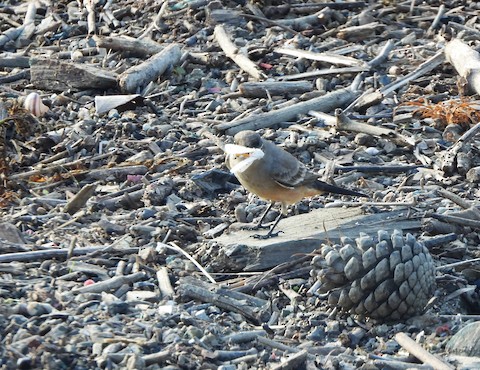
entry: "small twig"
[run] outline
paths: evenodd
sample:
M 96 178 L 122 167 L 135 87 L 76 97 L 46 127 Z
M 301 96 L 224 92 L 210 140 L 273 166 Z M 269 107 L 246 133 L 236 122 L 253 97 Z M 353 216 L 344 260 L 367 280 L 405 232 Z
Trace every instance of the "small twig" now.
M 459 266 L 467 264 L 471 264 L 475 262 L 480 262 L 480 258 L 474 258 L 476 259 L 471 259 L 448 264 L 440 266 L 439 266 L 435 269 L 439 270 L 448 269 Z
M 175 251 L 182 254 L 192 262 L 207 278 L 211 283 L 216 284 L 217 284 L 216 280 L 197 262 L 194 258 L 181 248 L 173 242 L 170 242 L 171 245 L 158 242 L 157 244 L 157 248 L 162 247 Z

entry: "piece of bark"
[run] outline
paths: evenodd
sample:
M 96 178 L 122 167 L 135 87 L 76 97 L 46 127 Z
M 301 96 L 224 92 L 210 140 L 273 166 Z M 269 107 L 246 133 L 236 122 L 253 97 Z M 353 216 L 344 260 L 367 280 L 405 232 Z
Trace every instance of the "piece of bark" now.
M 264 82 L 246 82 L 239 85 L 239 89 L 242 95 L 248 97 L 268 97 L 268 95 L 272 96 L 300 94 L 306 92 L 314 90 L 312 83 L 307 81 L 290 82 L 274 81 L 266 81 Z
M 72 215 L 85 206 L 86 203 L 94 193 L 97 185 L 95 184 L 87 184 L 64 206 L 64 212 L 68 213 Z
M 146 39 L 139 39 L 127 36 L 100 36 L 94 35 L 93 39 L 98 47 L 113 50 L 115 51 L 128 52 L 134 55 L 141 56 L 147 56 L 155 54 L 161 52 L 165 47 L 152 40 Z
M 118 76 L 118 83 L 122 91 L 126 93 L 135 93 L 140 88 L 147 85 L 150 82 L 156 79 L 164 73 L 168 69 L 175 65 L 180 61 L 181 55 L 181 49 L 179 44 L 173 43 L 163 49 L 161 52 L 157 53 L 141 64 L 130 68 Z
M 223 235 L 215 239 L 222 247 L 223 253 L 229 258 L 223 262 L 218 258 L 216 262 L 219 266 L 224 263 L 238 270 L 251 271 L 265 270 L 289 261 L 297 254 L 310 253 L 315 250 L 326 240 L 333 243 L 339 242 L 342 235 L 356 239 L 361 231 L 370 234 L 376 234 L 379 228 L 392 232 L 395 228 L 407 232 L 419 230 L 421 226 L 421 221 L 419 217 L 409 217 L 407 210 L 387 212 L 364 216 L 360 207 L 354 208 L 337 208 L 333 210 L 329 208 L 316 209 L 308 213 L 282 219 L 277 228 L 283 232 L 276 237 L 264 240 L 250 237 L 257 232 L 242 230 L 236 231 L 227 235 Z
M 329 111 L 348 104 L 354 100 L 358 93 L 347 89 L 339 89 L 323 96 L 312 99 L 289 106 L 268 112 L 251 116 L 231 122 L 226 122 L 213 127 L 219 131 L 224 131 L 229 135 L 234 135 L 238 132 L 250 129 L 255 130 L 272 126 L 279 123 L 296 119 L 297 115 L 302 114 L 307 114 L 310 110 Z
M 439 370 L 452 370 L 456 368 L 447 363 L 443 361 L 435 355 L 431 354 L 423 348 L 406 334 L 402 332 L 395 334 L 395 340 L 406 350 L 411 354 L 426 364 L 431 365 L 434 369 Z
M 251 60 L 236 46 L 232 42 L 229 36 L 222 25 L 217 25 L 214 30 L 214 36 L 216 40 L 224 52 L 226 56 L 233 60 L 237 65 L 251 76 L 257 80 L 263 79 L 265 76 Z
M 75 91 L 90 89 L 100 89 L 102 90 L 115 87 L 117 86 L 116 74 L 90 65 L 63 62 L 53 59 L 30 58 L 31 83 L 37 88 L 46 90 L 61 91 L 65 91 L 71 89 Z
M 414 140 L 408 138 L 402 135 L 391 129 L 371 125 L 351 120 L 340 109 L 336 109 L 335 114 L 337 119 L 336 122 L 336 128 L 339 130 L 351 131 L 361 133 L 369 134 L 374 136 L 383 137 L 397 144 L 405 146 L 412 146 L 415 144 Z
M 453 39 L 447 43 L 444 50 L 447 61 L 454 66 L 460 77 L 466 84 L 467 92 L 472 93 L 480 94 L 480 53 L 470 47 L 459 39 Z

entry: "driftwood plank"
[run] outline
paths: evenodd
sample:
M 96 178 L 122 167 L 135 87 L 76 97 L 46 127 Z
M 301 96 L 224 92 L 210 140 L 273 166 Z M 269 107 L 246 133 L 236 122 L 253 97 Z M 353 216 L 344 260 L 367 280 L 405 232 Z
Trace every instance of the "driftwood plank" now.
M 370 215 L 363 215 L 360 207 L 355 208 L 337 209 L 325 208 L 315 210 L 309 213 L 287 218 L 280 221 L 278 228 L 283 231 L 277 237 L 265 240 L 255 239 L 251 237 L 257 231 L 240 231 L 221 236 L 215 240 L 221 245 L 225 253 L 237 266 L 245 271 L 251 271 L 268 269 L 282 263 L 290 261 L 294 255 L 309 253 L 320 247 L 322 243 L 339 242 L 341 237 L 357 238 L 361 231 L 375 236 L 379 228 L 391 232 L 395 229 L 400 229 L 406 232 L 421 229 L 421 219 L 408 216 L 406 210 L 386 212 Z

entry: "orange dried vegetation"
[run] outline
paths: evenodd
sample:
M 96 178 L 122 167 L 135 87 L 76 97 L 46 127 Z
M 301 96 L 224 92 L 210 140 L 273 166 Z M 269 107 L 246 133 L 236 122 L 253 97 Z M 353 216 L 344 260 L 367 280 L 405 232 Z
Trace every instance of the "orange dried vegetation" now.
M 480 101 L 468 101 L 462 98 L 440 102 L 436 104 L 433 104 L 423 99 L 416 101 L 404 103 L 404 105 L 416 106 L 419 108 L 413 113 L 419 115 L 423 118 L 431 118 L 435 120 L 439 126 L 438 128 L 444 128 L 450 124 L 457 124 L 462 126 L 466 129 L 468 129 L 469 125 L 478 123 L 480 120 Z

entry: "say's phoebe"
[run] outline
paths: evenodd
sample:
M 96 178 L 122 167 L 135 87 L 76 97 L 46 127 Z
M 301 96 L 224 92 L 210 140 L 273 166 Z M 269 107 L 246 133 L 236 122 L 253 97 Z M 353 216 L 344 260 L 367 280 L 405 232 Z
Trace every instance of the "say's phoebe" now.
M 325 193 L 333 193 L 364 197 L 368 197 L 364 194 L 339 187 L 318 180 L 318 175 L 308 171 L 305 165 L 288 152 L 261 137 L 258 133 L 250 130 L 238 132 L 234 137 L 235 145 L 228 144 L 225 146 L 227 167 L 234 173 L 244 188 L 271 203 L 258 223 L 254 228 L 260 228 L 264 218 L 275 202 L 280 202 L 282 206 L 282 211 L 266 235 L 253 235 L 257 238 L 267 238 L 275 236 L 280 232 L 272 233 L 274 229 L 282 217 L 287 214 L 288 205 L 294 204 L 304 198 Z

